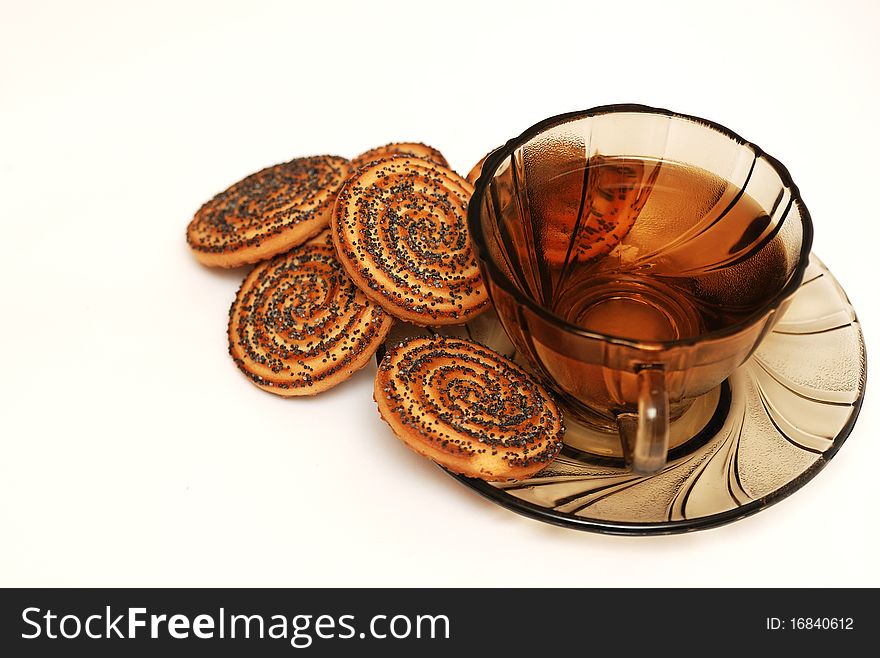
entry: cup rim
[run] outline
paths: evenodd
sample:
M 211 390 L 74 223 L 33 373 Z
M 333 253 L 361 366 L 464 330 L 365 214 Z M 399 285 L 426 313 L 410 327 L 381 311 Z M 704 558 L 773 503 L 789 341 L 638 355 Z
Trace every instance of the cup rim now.
M 813 238 L 813 225 L 811 216 L 787 168 L 778 160 L 753 143 L 719 123 L 695 116 L 640 104 L 626 104 L 606 105 L 559 114 L 540 121 L 489 153 L 485 160 L 468 207 L 468 228 L 472 244 L 482 265 L 489 271 L 492 281 L 501 287 L 519 303 L 527 307 L 545 320 L 561 327 L 571 333 L 587 338 L 640 349 L 664 350 L 679 347 L 692 346 L 706 341 L 735 335 L 756 324 L 779 307 L 782 302 L 800 287 L 809 262 Z M 628 113 L 651 114 L 686 120 L 716 131 L 753 151 L 756 157 L 765 159 L 791 193 L 793 205 L 797 205 L 802 218 L 803 238 L 797 266 L 784 287 L 763 304 L 759 310 L 745 318 L 729 325 L 693 336 L 674 340 L 636 340 L 589 330 L 571 323 L 542 306 L 519 289 L 496 264 L 489 255 L 481 225 L 480 210 L 489 180 L 486 172 L 495 171 L 503 158 L 507 158 L 517 149 L 545 130 L 574 120 L 614 113 Z

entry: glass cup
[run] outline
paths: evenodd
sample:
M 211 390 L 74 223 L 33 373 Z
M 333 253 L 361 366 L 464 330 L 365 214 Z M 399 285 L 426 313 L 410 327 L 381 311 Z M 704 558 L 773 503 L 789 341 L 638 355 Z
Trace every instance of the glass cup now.
M 703 119 L 639 105 L 614 105 L 561 115 L 538 123 L 487 156 L 468 211 L 469 229 L 480 266 L 501 323 L 513 344 L 563 400 L 566 410 L 602 432 L 618 432 L 627 467 L 645 475 L 662 470 L 668 457 L 670 422 L 684 413 L 695 399 L 719 385 L 750 356 L 784 311 L 788 300 L 802 282 L 812 243 L 812 221 L 785 166 L 726 128 Z

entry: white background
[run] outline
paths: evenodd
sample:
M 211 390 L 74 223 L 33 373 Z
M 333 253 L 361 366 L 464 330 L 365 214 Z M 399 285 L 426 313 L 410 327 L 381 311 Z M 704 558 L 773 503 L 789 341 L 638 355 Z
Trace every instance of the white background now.
M 2 1 L 0 15 L 0 229 L 3 300 L 0 318 L 0 585 L 203 585 L 207 586 L 454 585 L 626 586 L 631 585 L 880 585 L 880 457 L 876 387 L 870 387 L 859 422 L 844 448 L 818 477 L 795 495 L 753 517 L 715 530 L 673 537 L 617 538 L 551 527 L 490 504 L 402 446 L 380 420 L 371 397 L 373 365 L 330 393 L 311 399 L 282 400 L 257 389 L 238 373 L 226 352 L 225 317 L 244 271 L 212 271 L 197 265 L 185 245 L 184 228 L 202 201 L 253 170 L 297 156 L 328 152 L 348 156 L 393 140 L 421 140 L 440 148 L 461 173 L 494 146 L 551 114 L 615 102 L 640 102 L 711 118 L 757 143 L 788 165 L 815 219 L 815 249 L 846 288 L 863 322 L 869 349 L 877 344 L 878 181 L 878 93 L 880 2 L 540 2 L 530 3 L 241 2 L 57 3 Z

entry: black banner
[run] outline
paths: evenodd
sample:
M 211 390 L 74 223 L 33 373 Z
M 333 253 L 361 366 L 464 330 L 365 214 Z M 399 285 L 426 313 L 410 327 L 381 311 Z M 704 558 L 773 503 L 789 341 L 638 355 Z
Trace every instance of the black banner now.
M 533 652 L 543 657 L 607 651 L 659 650 L 688 655 L 743 649 L 856 649 L 872 632 L 876 617 L 875 590 L 737 589 L 282 589 L 9 589 L 0 591 L 0 648 L 6 656 L 88 655 L 93 656 L 190 656 L 203 652 L 255 656 L 336 656 L 380 652 L 382 656 L 446 656 L 458 652 L 482 651 L 519 656 Z

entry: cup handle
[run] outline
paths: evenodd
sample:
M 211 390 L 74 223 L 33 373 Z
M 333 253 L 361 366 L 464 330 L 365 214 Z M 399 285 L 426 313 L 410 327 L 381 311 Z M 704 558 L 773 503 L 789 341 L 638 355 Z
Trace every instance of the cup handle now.
M 617 416 L 617 424 L 627 465 L 633 472 L 647 475 L 656 473 L 665 467 L 669 440 L 669 405 L 663 368 L 655 366 L 642 366 L 637 371 L 638 403 L 638 413 L 622 413 Z

